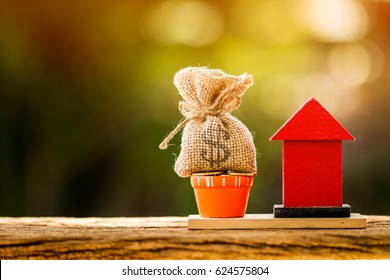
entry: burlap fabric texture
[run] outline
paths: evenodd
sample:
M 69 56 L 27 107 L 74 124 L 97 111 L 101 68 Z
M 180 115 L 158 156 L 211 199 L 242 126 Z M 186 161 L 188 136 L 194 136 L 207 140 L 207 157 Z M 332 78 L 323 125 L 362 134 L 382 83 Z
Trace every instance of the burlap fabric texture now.
M 177 72 L 174 78 L 174 83 L 184 100 L 179 103 L 179 109 L 185 118 L 165 139 L 160 145 L 160 149 L 166 149 L 170 140 L 184 127 L 180 153 L 175 162 L 175 172 L 182 177 L 191 176 L 192 173 L 217 171 L 228 171 L 256 173 L 256 153 L 252 135 L 243 123 L 231 115 L 231 111 L 240 105 L 241 97 L 253 83 L 252 77 L 246 73 L 238 76 L 229 75 L 220 70 L 209 69 L 202 67 L 188 67 Z

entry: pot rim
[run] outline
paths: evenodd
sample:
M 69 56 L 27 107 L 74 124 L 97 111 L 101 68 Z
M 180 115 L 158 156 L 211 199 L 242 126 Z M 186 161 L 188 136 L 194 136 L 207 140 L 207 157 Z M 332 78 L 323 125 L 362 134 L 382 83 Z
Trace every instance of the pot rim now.
M 247 188 L 251 188 L 254 180 L 254 176 L 242 176 L 222 175 L 217 176 L 191 176 L 191 184 L 193 188 L 198 188 L 221 189 L 230 189 Z

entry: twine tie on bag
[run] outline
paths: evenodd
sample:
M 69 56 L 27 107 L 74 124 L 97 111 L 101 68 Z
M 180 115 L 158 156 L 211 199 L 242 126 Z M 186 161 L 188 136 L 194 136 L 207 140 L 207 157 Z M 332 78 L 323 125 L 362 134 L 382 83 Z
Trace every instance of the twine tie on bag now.
M 189 121 L 194 120 L 200 120 L 204 119 L 208 116 L 219 116 L 224 114 L 233 110 L 239 106 L 241 102 L 240 96 L 233 90 L 240 87 L 248 88 L 253 82 L 251 77 L 245 74 L 240 76 L 241 79 L 231 84 L 227 87 L 222 90 L 216 99 L 211 106 L 203 106 L 205 107 L 194 106 L 185 101 L 179 102 L 179 109 L 185 118 L 185 119 L 176 126 L 175 129 L 170 132 L 159 146 L 160 149 L 167 149 L 168 145 L 170 141 Z

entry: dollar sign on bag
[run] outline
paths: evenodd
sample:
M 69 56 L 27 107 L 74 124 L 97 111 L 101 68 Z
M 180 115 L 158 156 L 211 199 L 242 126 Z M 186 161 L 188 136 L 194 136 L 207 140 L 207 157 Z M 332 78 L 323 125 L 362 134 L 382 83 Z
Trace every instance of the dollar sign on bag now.
M 223 144 L 223 141 L 229 140 L 230 137 L 228 132 L 222 129 L 221 125 L 219 125 L 215 128 L 209 129 L 204 133 L 202 135 L 202 140 L 205 144 L 209 145 L 209 149 L 201 149 L 201 157 L 210 164 L 210 168 L 219 167 L 221 163 L 227 160 L 231 154 L 229 148 Z

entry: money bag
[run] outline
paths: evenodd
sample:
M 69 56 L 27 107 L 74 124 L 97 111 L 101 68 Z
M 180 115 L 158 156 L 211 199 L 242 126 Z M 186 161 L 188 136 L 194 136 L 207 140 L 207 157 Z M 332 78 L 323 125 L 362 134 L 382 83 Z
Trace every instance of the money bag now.
M 201 67 L 188 67 L 177 72 L 174 78 L 174 83 L 183 99 L 179 104 L 179 109 L 185 118 L 165 139 L 160 145 L 160 149 L 166 149 L 170 140 L 184 127 L 180 153 L 175 162 L 175 172 L 181 177 L 187 177 L 194 173 L 219 171 L 226 172 L 256 173 L 256 152 L 252 135 L 245 125 L 229 113 L 240 105 L 242 95 L 253 83 L 252 76 L 247 74 L 237 76 L 229 75 L 220 70 Z

